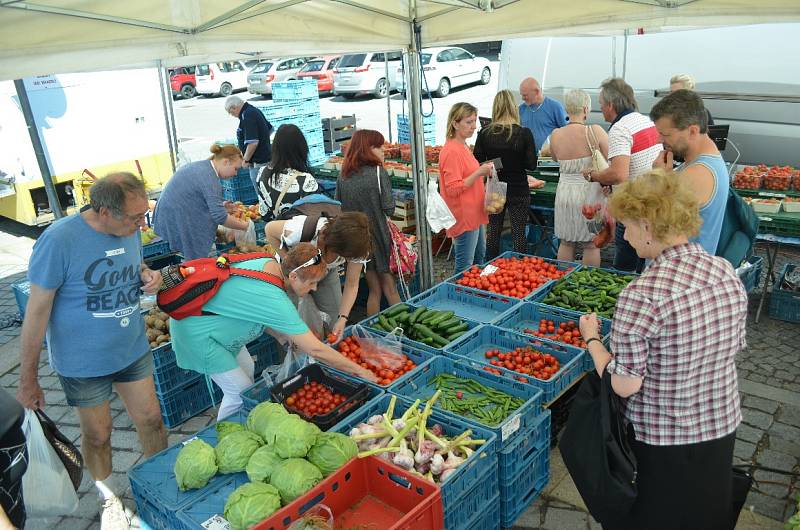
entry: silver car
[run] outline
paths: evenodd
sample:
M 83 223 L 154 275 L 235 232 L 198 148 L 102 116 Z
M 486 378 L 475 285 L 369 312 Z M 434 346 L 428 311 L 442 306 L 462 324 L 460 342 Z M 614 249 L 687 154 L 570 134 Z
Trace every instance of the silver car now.
M 308 57 L 294 57 L 289 58 L 266 60 L 261 62 L 250 71 L 247 78 L 249 92 L 254 94 L 267 95 L 272 94 L 272 83 L 298 79 L 296 74 L 309 59 Z
M 397 88 L 397 68 L 401 62 L 401 52 L 389 52 L 385 54 L 381 53 L 360 53 L 343 55 L 334 72 L 334 82 L 333 93 L 348 98 L 352 98 L 361 93 L 368 93 L 380 98 L 387 97 L 389 93 Z M 388 79 L 386 73 L 386 59 L 388 63 Z

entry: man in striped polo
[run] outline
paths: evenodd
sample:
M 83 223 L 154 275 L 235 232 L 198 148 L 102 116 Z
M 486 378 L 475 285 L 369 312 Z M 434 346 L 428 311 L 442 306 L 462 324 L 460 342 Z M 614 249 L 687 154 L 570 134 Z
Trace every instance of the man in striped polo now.
M 599 100 L 604 119 L 611 124 L 609 129 L 608 148 L 609 167 L 602 171 L 589 170 L 584 172 L 587 180 L 607 186 L 618 185 L 630 179 L 634 179 L 650 170 L 654 161 L 662 149 L 658 131 L 650 118 L 638 112 L 638 107 L 632 87 L 620 78 L 610 78 L 601 84 Z M 624 238 L 624 224 L 616 223 L 614 269 L 640 272 L 644 265 L 644 260 L 639 258 L 632 246 Z

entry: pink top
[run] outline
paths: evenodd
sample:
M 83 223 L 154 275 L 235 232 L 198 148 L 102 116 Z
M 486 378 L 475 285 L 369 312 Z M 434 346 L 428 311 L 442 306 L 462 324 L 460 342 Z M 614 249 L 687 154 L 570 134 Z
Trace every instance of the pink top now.
M 477 170 L 481 166 L 467 146 L 455 140 L 449 139 L 439 153 L 439 169 L 440 173 L 439 182 L 440 193 L 456 220 L 456 224 L 447 230 L 447 236 L 456 237 L 465 232 L 477 229 L 481 226 L 488 223 L 488 217 L 484 207 L 485 186 L 482 177 L 475 179 L 471 186 L 465 186 L 464 179 Z

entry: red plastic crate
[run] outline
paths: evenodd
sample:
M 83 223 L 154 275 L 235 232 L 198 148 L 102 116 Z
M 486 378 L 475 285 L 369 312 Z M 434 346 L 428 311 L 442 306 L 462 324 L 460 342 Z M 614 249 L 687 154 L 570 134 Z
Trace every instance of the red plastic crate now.
M 336 517 L 335 528 L 369 527 L 384 530 L 444 530 L 443 511 L 440 489 L 432 483 L 415 476 L 392 464 L 376 457 L 353 459 L 306 494 L 252 528 L 251 530 L 284 530 L 319 503 L 328 506 Z

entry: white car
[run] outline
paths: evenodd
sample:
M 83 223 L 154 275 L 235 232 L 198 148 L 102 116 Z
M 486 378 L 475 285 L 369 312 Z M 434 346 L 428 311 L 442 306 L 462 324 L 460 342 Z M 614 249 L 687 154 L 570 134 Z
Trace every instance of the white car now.
M 490 62 L 484 58 L 474 56 L 464 49 L 457 47 L 436 47 L 423 49 L 420 54 L 420 60 L 423 66 L 424 78 L 422 82 L 422 89 L 433 93 L 438 97 L 446 97 L 450 92 L 451 88 L 475 83 L 488 84 L 491 79 L 491 73 Z M 404 83 L 405 81 L 402 65 L 397 71 L 398 91 L 404 91 Z M 407 58 L 403 61 L 407 65 Z
M 219 95 L 225 97 L 230 95 L 235 91 L 247 89 L 248 85 L 247 77 L 248 73 L 248 65 L 243 61 L 229 61 L 226 62 L 203 64 L 197 66 L 195 72 L 197 93 L 207 96 L 214 95 Z
M 372 53 L 360 53 L 343 55 L 333 72 L 333 93 L 348 99 L 354 98 L 358 94 L 367 93 L 379 98 L 386 98 L 391 91 L 395 89 L 397 84 L 396 75 L 401 59 L 400 52 L 376 52 Z M 388 80 L 387 77 L 387 62 L 388 64 Z

